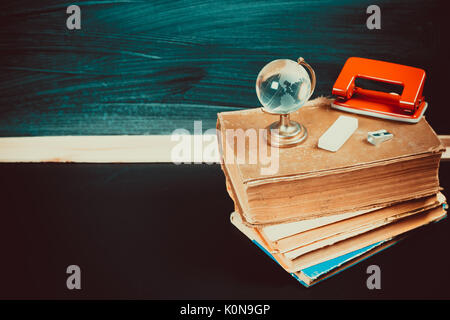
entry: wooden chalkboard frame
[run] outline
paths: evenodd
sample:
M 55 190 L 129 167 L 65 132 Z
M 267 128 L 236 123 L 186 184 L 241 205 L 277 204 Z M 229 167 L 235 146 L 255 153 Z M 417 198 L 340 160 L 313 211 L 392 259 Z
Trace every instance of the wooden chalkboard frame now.
M 172 148 L 177 142 L 169 135 L 125 136 L 64 136 L 0 138 L 0 162 L 51 162 L 100 163 L 172 163 Z M 439 137 L 446 147 L 446 151 L 442 154 L 442 160 L 450 160 L 450 135 L 440 135 Z M 186 163 L 197 163 L 192 153 L 181 158 L 177 158 L 177 162 Z M 208 143 L 203 144 L 203 148 L 212 143 L 217 144 L 216 135 L 210 135 L 207 139 Z M 219 163 L 219 157 L 209 159 L 207 163 Z M 194 143 L 194 135 L 185 136 Z

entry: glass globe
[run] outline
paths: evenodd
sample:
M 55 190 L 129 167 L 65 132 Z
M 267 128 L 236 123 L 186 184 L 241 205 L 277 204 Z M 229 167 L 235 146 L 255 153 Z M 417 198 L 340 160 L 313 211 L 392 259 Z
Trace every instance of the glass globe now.
M 311 81 L 308 73 L 303 66 L 293 60 L 285 59 L 278 59 L 267 64 L 258 74 L 256 82 L 256 90 L 257 96 L 265 111 L 274 114 L 288 114 L 302 107 L 308 100 L 311 94 Z

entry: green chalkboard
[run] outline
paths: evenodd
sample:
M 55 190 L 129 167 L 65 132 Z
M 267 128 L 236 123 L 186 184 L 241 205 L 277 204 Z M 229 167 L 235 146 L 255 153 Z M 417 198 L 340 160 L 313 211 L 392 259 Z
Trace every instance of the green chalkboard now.
M 376 4 L 381 8 L 381 30 L 369 30 L 366 26 L 367 8 L 373 1 L 340 0 L 316 1 L 293 0 L 281 1 L 89 1 L 69 2 L 52 0 L 3 1 L 0 6 L 0 136 L 146 134 L 167 134 L 176 128 L 192 129 L 194 120 L 204 120 L 203 127 L 214 127 L 217 112 L 230 109 L 259 107 L 254 88 L 256 75 L 267 62 L 277 58 L 295 58 L 302 56 L 315 68 L 318 79 L 316 95 L 330 95 L 332 86 L 346 59 L 351 56 L 367 57 L 420 67 L 428 71 L 424 94 L 430 106 L 426 116 L 439 134 L 450 134 L 445 118 L 447 105 L 447 75 L 449 68 L 448 52 L 444 48 L 449 35 L 444 1 L 401 0 L 397 1 L 378 0 Z M 76 3 L 81 9 L 81 30 L 69 30 L 66 26 L 66 7 Z

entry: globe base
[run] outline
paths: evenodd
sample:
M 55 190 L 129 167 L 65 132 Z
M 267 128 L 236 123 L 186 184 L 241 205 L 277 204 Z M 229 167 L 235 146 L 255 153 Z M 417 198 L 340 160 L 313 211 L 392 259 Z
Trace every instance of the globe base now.
M 300 144 L 306 140 L 307 136 L 307 131 L 306 127 L 295 121 L 290 120 L 289 115 L 290 114 L 280 115 L 280 120 L 271 124 L 267 128 L 268 130 L 266 138 L 268 144 L 275 147 L 283 148 L 292 147 Z

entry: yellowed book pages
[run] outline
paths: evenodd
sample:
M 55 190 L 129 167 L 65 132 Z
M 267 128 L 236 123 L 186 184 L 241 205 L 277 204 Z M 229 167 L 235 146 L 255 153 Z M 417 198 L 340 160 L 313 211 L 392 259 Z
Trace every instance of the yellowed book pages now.
M 326 272 L 316 276 L 309 276 L 301 270 L 290 274 L 307 287 L 311 286 L 325 279 L 334 275 L 374 254 L 379 252 L 398 242 L 401 238 L 397 237 L 397 238 L 372 245 L 371 249 L 367 251 L 365 250 L 351 257 L 347 260 L 345 260 L 339 265 Z M 254 232 L 254 229 L 250 228 L 246 228 L 240 219 L 240 215 L 235 212 L 233 212 L 230 217 L 232 223 L 251 240 L 255 243 L 274 259 L 278 264 L 282 266 L 276 258 L 268 252 L 268 248 L 261 240 L 258 234 Z
M 317 228 L 309 230 L 271 242 L 265 237 L 266 240 L 274 250 L 283 253 L 290 251 L 288 257 L 292 259 L 305 253 L 324 246 L 333 244 L 337 242 L 380 227 L 395 221 L 417 213 L 425 211 L 442 205 L 446 199 L 441 193 L 437 195 L 409 201 L 367 213 L 351 218 Z M 264 227 L 261 233 L 264 237 Z
M 353 251 L 376 242 L 387 240 L 427 224 L 431 222 L 440 220 L 446 216 L 446 212 L 441 206 L 440 207 L 416 214 L 398 221 L 365 233 L 342 241 L 330 246 L 325 247 L 305 254 L 293 260 L 290 260 L 285 257 L 281 257 L 287 266 L 287 271 L 291 272 L 295 272 L 326 260 L 334 258 Z
M 303 107 L 291 115 L 292 119 L 300 122 L 308 128 L 308 139 L 301 145 L 291 148 L 279 148 L 278 169 L 273 174 L 263 175 L 260 169 L 269 166 L 257 157 L 255 164 L 248 161 L 239 164 L 237 148 L 227 148 L 238 145 L 236 137 L 227 133 L 239 130 L 260 130 L 277 120 L 275 116 L 263 113 L 259 108 L 248 110 L 222 113 L 218 114 L 219 142 L 222 155 L 224 172 L 229 178 L 234 189 L 234 198 L 246 221 L 253 224 L 290 221 L 382 206 L 434 194 L 440 189 L 437 172 L 441 155 L 445 149 L 433 130 L 424 119 L 414 125 L 355 115 L 350 115 L 358 118 L 359 126 L 357 130 L 338 152 L 331 152 L 317 148 L 318 139 L 339 116 L 346 113 L 329 108 L 327 100 L 322 100 Z M 394 139 L 376 147 L 366 141 L 368 131 L 384 129 L 394 134 Z M 261 146 L 267 142 L 259 140 L 254 144 L 245 139 L 245 151 L 249 160 L 251 155 L 259 154 Z
M 446 212 L 441 205 L 439 207 L 415 214 L 371 231 L 356 236 L 316 250 L 304 254 L 292 260 L 282 253 L 276 253 L 272 254 L 279 264 L 287 271 L 291 273 L 297 272 L 301 270 L 324 261 L 335 258 L 364 247 L 382 241 L 387 241 L 395 237 L 422 226 L 434 221 L 438 221 L 446 216 Z M 239 214 L 233 213 L 230 218 L 233 224 L 250 239 L 256 241 L 264 246 L 268 250 L 268 243 L 262 238 L 256 228 L 250 228 L 243 224 Z

